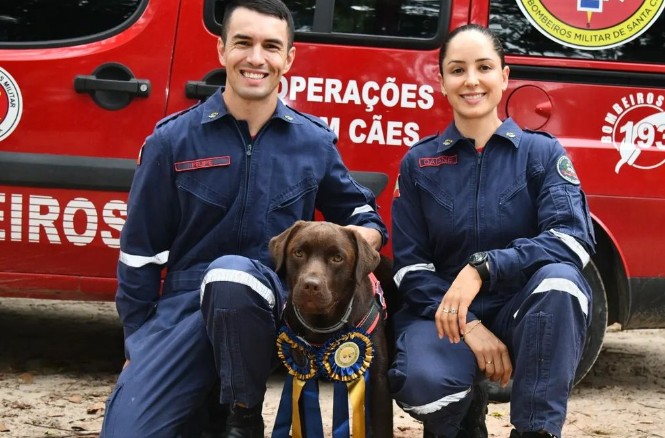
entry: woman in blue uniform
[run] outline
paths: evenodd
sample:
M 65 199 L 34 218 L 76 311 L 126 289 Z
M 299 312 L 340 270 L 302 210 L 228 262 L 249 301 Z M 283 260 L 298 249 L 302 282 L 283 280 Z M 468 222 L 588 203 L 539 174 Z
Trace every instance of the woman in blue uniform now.
M 394 317 L 397 339 L 396 357 L 389 376 L 394 399 L 407 412 L 424 423 L 425 437 L 487 437 L 485 417 L 487 397 L 477 384 L 484 376 L 505 386 L 513 378 L 511 405 L 512 437 L 561 436 L 568 399 L 590 321 L 591 291 L 581 272 L 594 250 L 593 230 L 585 198 L 571 162 L 561 144 L 550 134 L 520 129 L 512 119 L 500 120 L 497 107 L 508 84 L 509 69 L 506 65 L 500 40 L 486 28 L 469 24 L 453 31 L 441 47 L 439 60 L 441 90 L 453 109 L 454 121 L 439 135 L 426 138 L 411 148 L 402 161 L 392 212 L 395 279 L 405 306 Z

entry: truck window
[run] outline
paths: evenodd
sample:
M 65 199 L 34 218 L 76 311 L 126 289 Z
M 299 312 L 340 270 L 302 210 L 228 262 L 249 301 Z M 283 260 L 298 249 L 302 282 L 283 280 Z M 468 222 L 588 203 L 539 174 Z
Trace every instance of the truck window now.
M 437 48 L 440 40 L 439 36 L 446 33 L 443 25 L 448 22 L 449 10 L 442 10 L 442 4 L 450 5 L 440 0 L 283 0 L 293 14 L 297 41 L 397 48 L 411 48 L 428 49 Z M 226 0 L 207 0 L 206 9 L 212 13 L 206 15 L 206 25 L 211 32 L 218 34 Z
M 333 32 L 391 36 L 430 38 L 436 34 L 439 11 L 439 1 L 391 0 L 336 0 L 333 18 Z
M 578 15 L 565 18 L 587 20 L 576 28 L 581 31 L 576 32 L 575 27 L 558 22 L 555 4 L 549 2 L 549 10 L 545 1 L 525 2 L 521 0 L 492 0 L 490 4 L 489 24 L 491 29 L 496 32 L 505 45 L 507 54 L 557 58 L 591 59 L 628 62 L 664 63 L 663 50 L 665 46 L 665 16 L 662 12 L 662 5 L 649 9 L 649 2 L 644 2 L 645 10 L 626 11 L 624 15 L 609 10 L 610 4 L 601 0 L 596 0 L 596 7 L 600 12 L 593 12 L 594 0 L 579 0 L 578 5 Z M 594 35 L 587 35 L 584 28 L 594 29 L 595 23 L 599 32 Z M 588 46 L 609 46 L 618 41 L 614 47 L 592 49 Z M 549 32 L 554 34 L 554 39 L 544 35 Z M 524 11 L 520 8 L 520 4 L 527 4 Z M 656 6 L 660 2 L 650 2 Z M 604 15 L 601 8 L 606 8 Z M 615 2 L 618 6 L 624 3 Z M 586 5 L 587 9 L 579 10 Z
M 115 0 L 93 1 L 69 0 L 3 0 L 0 4 L 0 47 L 27 47 L 66 46 L 105 38 L 124 29 L 138 17 L 147 4 L 148 0 Z

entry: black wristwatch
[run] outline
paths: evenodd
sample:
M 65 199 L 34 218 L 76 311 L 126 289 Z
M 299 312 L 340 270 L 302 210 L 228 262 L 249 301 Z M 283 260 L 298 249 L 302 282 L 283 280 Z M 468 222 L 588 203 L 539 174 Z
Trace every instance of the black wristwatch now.
M 483 282 L 489 281 L 490 275 L 488 265 L 488 254 L 485 252 L 478 252 L 471 255 L 468 261 L 468 264 L 475 268 L 479 274 L 480 277 Z

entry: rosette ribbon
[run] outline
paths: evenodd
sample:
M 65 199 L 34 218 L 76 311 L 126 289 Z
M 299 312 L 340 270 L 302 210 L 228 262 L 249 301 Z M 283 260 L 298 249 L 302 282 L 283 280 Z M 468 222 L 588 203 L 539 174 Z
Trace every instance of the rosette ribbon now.
M 285 381 L 272 434 L 272 438 L 289 438 L 289 432 L 292 427 L 292 438 L 303 438 L 302 426 L 304 422 L 306 437 L 323 437 L 323 429 L 319 401 L 319 387 L 317 378 L 318 371 L 311 346 L 292 332 L 287 326 L 282 326 L 277 338 L 277 350 L 278 356 L 288 371 Z M 301 407 L 305 417 L 300 419 Z
M 318 438 L 323 436 L 322 420 L 320 411 L 318 379 L 322 378 L 333 382 L 333 438 L 349 438 L 349 398 L 351 402 L 354 437 L 365 437 L 369 416 L 369 399 L 366 395 L 369 388 L 369 370 L 374 354 L 374 349 L 368 334 L 362 328 L 355 328 L 339 332 L 320 347 L 313 347 L 294 334 L 288 327 L 283 326 L 277 338 L 278 356 L 289 372 L 285 382 L 272 435 L 273 438 L 288 438 L 291 427 L 293 438 L 309 437 Z M 300 413 L 304 411 L 304 419 L 300 418 Z
M 349 413 L 348 400 L 351 404 L 354 437 L 365 437 L 369 420 L 369 399 L 366 395 L 369 389 L 370 366 L 374 355 L 373 346 L 368 334 L 360 328 L 354 328 L 339 333 L 327 341 L 317 352 L 317 359 L 322 377 L 332 381 L 334 386 L 333 419 L 333 438 L 342 438 L 349 437 Z

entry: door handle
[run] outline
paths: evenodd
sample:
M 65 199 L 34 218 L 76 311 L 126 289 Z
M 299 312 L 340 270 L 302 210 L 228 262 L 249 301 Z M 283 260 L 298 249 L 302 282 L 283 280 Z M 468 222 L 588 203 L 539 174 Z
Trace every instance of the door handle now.
M 99 91 L 120 92 L 129 94 L 133 96 L 142 97 L 147 97 L 150 93 L 150 82 L 147 80 L 140 80 L 136 79 L 124 80 L 100 79 L 93 75 L 76 75 L 74 83 L 74 87 L 77 92 L 81 93 Z
M 225 69 L 221 68 L 208 72 L 201 81 L 187 81 L 185 85 L 185 94 L 187 98 L 192 99 L 204 100 L 214 93 L 221 86 L 225 85 L 226 79 L 226 74 Z
M 185 87 L 185 93 L 187 98 L 194 99 L 203 100 L 213 94 L 219 87 L 219 85 L 215 85 L 209 84 L 203 81 L 187 81 Z
M 86 93 L 90 94 L 96 104 L 105 109 L 110 110 L 117 110 L 126 107 L 134 97 L 149 97 L 151 89 L 150 81 L 143 79 L 136 79 L 130 69 L 120 63 L 107 63 L 100 66 L 90 75 L 77 75 L 74 79 L 74 88 L 77 93 Z

